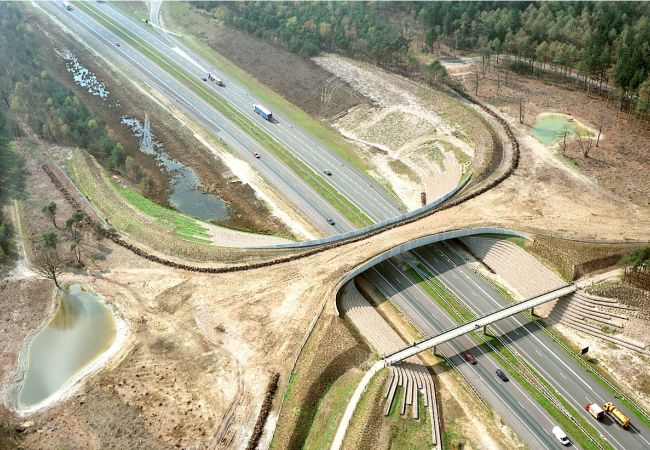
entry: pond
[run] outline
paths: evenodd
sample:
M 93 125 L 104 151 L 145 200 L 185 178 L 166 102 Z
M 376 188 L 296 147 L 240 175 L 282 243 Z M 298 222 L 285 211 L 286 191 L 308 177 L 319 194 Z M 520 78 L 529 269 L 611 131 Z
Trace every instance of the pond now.
M 550 147 L 556 144 L 566 131 L 567 136 L 586 135 L 591 135 L 584 127 L 579 125 L 571 118 L 564 115 L 556 114 L 543 114 L 538 116 L 537 120 L 529 133 L 541 142 Z
M 80 286 L 76 284 L 59 293 L 60 301 L 57 309 L 51 319 L 32 339 L 27 350 L 27 360 L 23 365 L 25 370 L 18 398 L 19 408 L 29 408 L 47 400 L 70 382 L 84 369 L 96 362 L 101 355 L 110 349 L 117 336 L 117 323 L 111 311 L 94 293 L 85 290 Z M 21 354 L 21 359 L 26 356 Z
M 155 141 L 150 129 L 149 120 L 145 117 L 144 125 L 138 119 L 125 117 L 122 118 L 122 123 L 130 127 L 136 137 L 140 138 L 140 150 L 145 153 L 154 156 L 160 168 L 170 174 L 170 191 L 168 199 L 171 205 L 179 212 L 207 221 L 220 221 L 229 218 L 229 211 L 224 201 L 212 194 L 205 192 L 201 183 L 196 173 L 192 168 L 177 161 L 164 152 L 162 144 Z

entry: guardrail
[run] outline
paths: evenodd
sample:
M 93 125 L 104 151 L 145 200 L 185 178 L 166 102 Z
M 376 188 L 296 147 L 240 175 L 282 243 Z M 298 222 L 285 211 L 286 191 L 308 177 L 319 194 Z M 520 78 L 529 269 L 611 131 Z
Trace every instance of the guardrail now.
M 471 174 L 450 191 L 428 204 L 412 211 L 387 219 L 365 227 L 358 229 L 320 239 L 307 241 L 256 247 L 260 249 L 275 249 L 298 248 L 304 248 L 345 241 L 351 238 L 362 236 L 369 233 L 394 224 L 423 215 L 433 210 L 450 198 L 465 187 L 471 178 Z

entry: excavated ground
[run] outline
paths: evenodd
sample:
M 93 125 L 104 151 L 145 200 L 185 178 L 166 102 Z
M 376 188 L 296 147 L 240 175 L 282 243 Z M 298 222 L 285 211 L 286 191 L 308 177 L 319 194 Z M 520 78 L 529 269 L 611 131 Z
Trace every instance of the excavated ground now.
M 279 393 L 284 392 L 292 364 L 323 302 L 330 301 L 335 284 L 348 271 L 370 257 L 407 240 L 444 230 L 491 223 L 525 231 L 539 231 L 576 238 L 609 239 L 650 239 L 650 212 L 612 194 L 583 174 L 577 174 L 550 151 L 528 140 L 526 130 L 510 121 L 522 145 L 521 162 L 514 174 L 494 189 L 459 206 L 375 236 L 275 266 L 241 272 L 209 275 L 186 272 L 149 262 L 108 241 L 92 242 L 104 257 L 88 269 L 65 275 L 64 280 L 86 283 L 99 292 L 121 313 L 129 327 L 130 335 L 124 347 L 106 366 L 79 386 L 75 396 L 30 418 L 36 423 L 18 435 L 5 429 L 2 440 L 10 445 L 14 442 L 29 448 L 173 448 L 220 448 L 245 446 L 253 428 L 271 372 L 281 373 Z M 43 281 L 10 279 L 3 286 L 3 298 L 30 298 L 1 313 L 4 340 L 17 344 L 43 320 L 50 296 L 44 296 Z M 63 201 L 46 180 L 30 178 L 30 199 L 52 198 L 62 205 Z M 3 389 L 16 366 L 16 346 L 2 348 Z M 25 420 L 3 409 L 0 415 L 6 417 L 10 428 Z M 28 217 L 26 234 L 39 232 L 43 223 Z M 277 413 L 280 394 L 276 398 L 272 415 Z M 31 170 L 31 177 L 42 177 L 40 170 Z M 35 309 L 43 316 L 33 318 Z

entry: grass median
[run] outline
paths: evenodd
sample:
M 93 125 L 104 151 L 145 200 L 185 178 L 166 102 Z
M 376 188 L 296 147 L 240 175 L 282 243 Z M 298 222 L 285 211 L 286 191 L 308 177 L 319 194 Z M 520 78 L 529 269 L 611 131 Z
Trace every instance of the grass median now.
M 229 120 L 279 158 L 291 170 L 358 228 L 373 224 L 372 220 L 335 188 L 319 176 L 300 159 L 294 154 L 222 98 L 206 89 L 200 80 L 172 62 L 153 47 L 137 39 L 130 32 L 101 15 L 91 6 L 87 5 L 83 2 L 76 2 L 77 6 L 141 53 L 198 95 L 209 104 L 217 109 Z
M 592 442 L 596 441 L 603 448 L 609 450 L 613 448 L 607 441 L 601 438 L 597 430 L 587 422 L 571 404 L 561 395 L 525 361 L 521 361 L 495 337 L 486 337 L 479 333 L 473 332 L 471 334 L 475 340 L 491 347 L 490 355 L 496 359 L 503 367 L 513 365 L 518 368 L 523 364 L 545 388 L 548 392 L 552 393 L 554 399 L 561 404 L 583 429 L 587 430 L 593 441 L 581 431 L 579 427 L 570 419 L 548 398 L 542 393 L 540 389 L 532 384 L 517 371 L 510 371 L 510 375 L 557 421 L 561 428 L 571 435 L 584 449 L 598 449 L 599 447 Z M 407 270 L 408 276 L 432 297 L 457 323 L 464 323 L 477 318 L 461 301 L 457 300 L 451 292 L 425 268 L 418 264 L 418 272 L 412 268 Z M 420 273 L 427 277 L 426 281 Z

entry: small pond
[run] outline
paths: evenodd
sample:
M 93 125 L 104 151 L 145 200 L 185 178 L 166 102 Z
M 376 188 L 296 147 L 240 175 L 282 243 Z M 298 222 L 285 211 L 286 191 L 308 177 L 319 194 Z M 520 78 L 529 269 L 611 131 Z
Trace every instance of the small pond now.
M 586 135 L 590 134 L 585 128 L 577 124 L 569 117 L 558 114 L 546 114 L 538 116 L 536 122 L 529 133 L 541 142 L 550 147 L 556 144 L 566 131 L 567 136 Z
M 21 408 L 28 408 L 45 400 L 54 394 L 85 367 L 93 363 L 99 356 L 110 348 L 117 335 L 117 323 L 111 311 L 94 293 L 86 291 L 80 286 L 75 284 L 59 294 L 60 298 L 59 306 L 50 320 L 34 337 L 29 344 L 26 357 L 24 376 L 18 398 L 18 403 Z
M 195 171 L 191 168 L 173 159 L 164 152 L 162 144 L 155 141 L 150 129 L 149 121 L 146 117 L 143 125 L 138 119 L 125 117 L 122 118 L 122 123 L 130 127 L 136 137 L 140 138 L 140 150 L 145 153 L 154 156 L 162 171 L 169 173 L 171 179 L 170 184 L 170 191 L 168 199 L 171 205 L 180 212 L 207 221 L 219 221 L 227 219 L 229 215 L 227 205 L 218 197 L 209 193 L 205 192 Z

